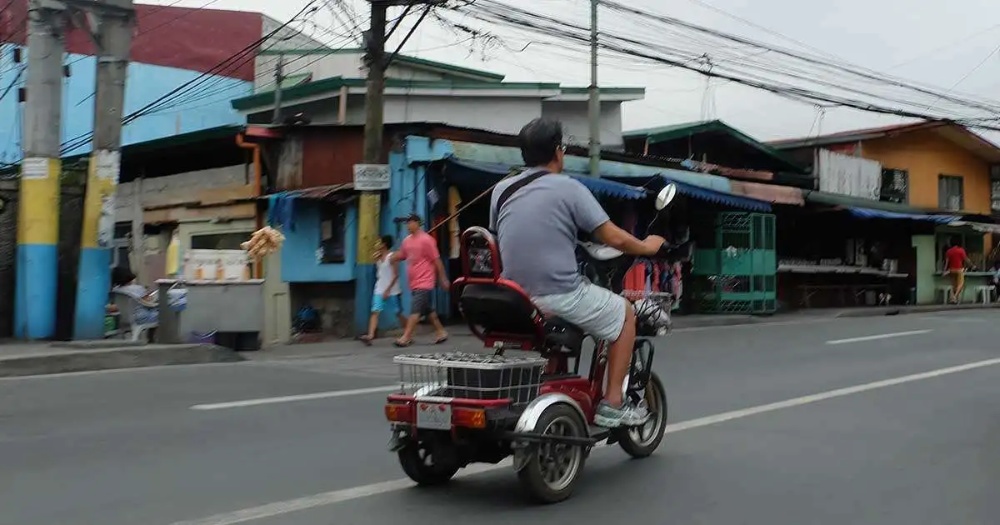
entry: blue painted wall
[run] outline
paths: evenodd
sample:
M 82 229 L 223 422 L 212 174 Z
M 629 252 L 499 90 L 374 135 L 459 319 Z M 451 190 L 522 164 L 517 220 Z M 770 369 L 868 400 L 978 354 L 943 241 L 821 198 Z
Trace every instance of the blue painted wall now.
M 217 76 L 207 76 L 194 85 L 181 92 L 148 115 L 141 117 L 123 128 L 123 144 L 131 144 L 224 125 L 242 124 L 246 121 L 230 106 L 229 100 L 252 93 L 252 82 Z M 63 144 L 93 130 L 96 57 L 68 54 L 63 63 L 70 64 L 71 76 L 64 79 L 62 140 Z M 22 112 L 17 100 L 17 87 L 23 87 L 25 75 L 16 76 L 24 64 L 14 64 L 12 57 L 14 46 L 6 45 L 0 48 L 0 95 L 13 83 L 11 91 L 0 100 L 0 162 L 15 163 L 21 158 Z M 127 116 L 182 85 L 201 76 L 201 72 L 139 63 L 130 63 L 126 85 L 125 110 Z M 65 155 L 88 153 L 92 145 L 88 142 L 80 146 L 64 152 Z M 21 55 L 26 58 L 26 49 Z
M 317 261 L 317 250 L 320 245 L 320 204 L 314 201 L 297 199 L 294 204 L 294 214 L 293 219 L 294 231 L 290 228 L 283 229 L 285 239 L 281 253 L 281 268 L 282 280 L 290 283 L 327 282 L 348 282 L 354 280 L 356 275 L 357 247 L 357 208 L 355 204 L 347 209 L 345 231 L 345 262 L 336 264 L 322 264 Z

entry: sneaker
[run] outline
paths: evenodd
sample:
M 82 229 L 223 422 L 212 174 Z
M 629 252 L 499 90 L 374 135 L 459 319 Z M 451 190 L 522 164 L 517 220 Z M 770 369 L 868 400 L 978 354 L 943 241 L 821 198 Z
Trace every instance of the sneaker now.
M 594 417 L 594 423 L 599 426 L 607 428 L 614 428 L 622 426 L 638 426 L 643 424 L 648 420 L 650 415 L 644 403 L 634 406 L 626 401 L 619 407 L 614 407 L 605 400 L 602 400 L 599 404 Z

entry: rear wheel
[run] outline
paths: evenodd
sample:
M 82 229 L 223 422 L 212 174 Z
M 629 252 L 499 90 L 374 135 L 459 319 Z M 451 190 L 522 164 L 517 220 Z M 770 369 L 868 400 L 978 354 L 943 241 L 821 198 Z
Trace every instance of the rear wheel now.
M 583 446 L 554 441 L 548 441 L 531 445 L 528 452 L 530 456 L 522 469 L 518 471 L 518 476 L 522 484 L 533 498 L 542 503 L 554 503 L 562 501 L 570 497 L 585 463 L 586 452 Z M 584 438 L 588 436 L 587 428 L 575 409 L 565 404 L 556 404 L 544 410 L 533 431 L 546 436 Z
M 664 436 L 668 415 L 668 406 L 665 390 L 659 376 L 654 372 L 650 372 L 650 377 L 643 392 L 643 398 L 651 415 L 650 419 L 643 425 L 638 427 L 624 428 L 618 430 L 619 445 L 626 453 L 635 458 L 648 457 L 657 449 Z
M 421 486 L 434 486 L 446 483 L 458 472 L 458 467 L 448 465 L 440 461 L 436 461 L 433 448 L 425 442 L 412 442 L 397 452 L 401 467 L 408 477 Z

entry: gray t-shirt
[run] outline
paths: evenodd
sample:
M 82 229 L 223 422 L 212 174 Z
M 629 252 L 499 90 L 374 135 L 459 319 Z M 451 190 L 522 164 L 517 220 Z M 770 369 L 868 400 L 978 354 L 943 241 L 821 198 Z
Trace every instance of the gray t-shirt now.
M 504 190 L 516 181 L 539 170 L 533 169 L 499 183 L 491 195 L 490 229 L 498 233 L 504 277 L 517 282 L 531 297 L 571 292 L 581 285 L 582 281 L 575 258 L 576 240 L 580 231 L 590 234 L 610 218 L 589 190 L 580 182 L 563 174 L 549 174 L 539 178 L 515 192 L 507 201 L 498 219 L 495 215 L 497 201 Z

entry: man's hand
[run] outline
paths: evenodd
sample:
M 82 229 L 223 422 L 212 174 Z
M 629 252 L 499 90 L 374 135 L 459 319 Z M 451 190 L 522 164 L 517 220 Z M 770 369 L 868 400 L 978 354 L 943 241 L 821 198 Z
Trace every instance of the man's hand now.
M 382 296 L 383 300 L 387 300 L 390 296 L 390 292 L 388 288 L 387 290 L 383 292 Z
M 449 291 L 450 289 L 450 283 L 446 280 L 441 280 L 441 284 L 440 282 L 441 288 L 445 291 Z
M 662 236 L 656 235 L 649 235 L 641 242 L 646 252 L 644 255 L 651 256 L 656 254 L 666 242 Z

